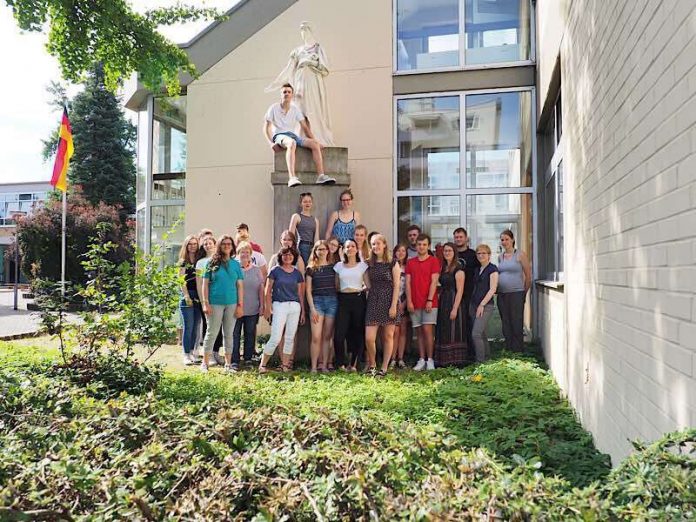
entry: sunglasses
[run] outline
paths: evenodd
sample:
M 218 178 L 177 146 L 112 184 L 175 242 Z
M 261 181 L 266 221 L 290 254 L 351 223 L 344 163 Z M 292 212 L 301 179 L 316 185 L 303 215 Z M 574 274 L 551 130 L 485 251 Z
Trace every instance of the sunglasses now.
M 303 198 L 307 196 L 312 197 L 312 193 L 310 192 L 305 192 L 300 194 L 300 197 Z

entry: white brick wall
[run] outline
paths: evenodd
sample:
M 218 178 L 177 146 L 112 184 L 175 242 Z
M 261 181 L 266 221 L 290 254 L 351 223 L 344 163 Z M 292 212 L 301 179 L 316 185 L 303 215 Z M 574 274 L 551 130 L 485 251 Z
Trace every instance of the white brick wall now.
M 565 148 L 566 245 L 565 260 L 566 273 L 567 341 L 547 335 L 543 340 L 545 352 L 568 353 L 566 363 L 556 365 L 568 373 L 558 378 L 588 429 L 594 433 L 598 446 L 611 454 L 615 462 L 630 452 L 629 438 L 654 439 L 664 432 L 696 424 L 696 0 L 573 0 L 568 11 L 560 46 Z M 544 51 L 545 40 L 540 39 L 539 60 L 557 59 Z M 554 0 L 538 0 L 540 18 L 549 7 Z M 542 334 L 552 330 L 544 325 L 544 299 L 540 299 Z

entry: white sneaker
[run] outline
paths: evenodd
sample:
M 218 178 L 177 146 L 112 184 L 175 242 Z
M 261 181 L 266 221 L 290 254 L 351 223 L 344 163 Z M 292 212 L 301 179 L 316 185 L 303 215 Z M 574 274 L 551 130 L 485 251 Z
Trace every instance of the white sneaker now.
M 316 180 L 316 184 L 332 184 L 336 182 L 336 178 L 330 177 L 325 174 L 319 174 Z
M 183 364 L 187 366 L 195 364 L 194 360 L 192 358 L 191 354 L 184 354 L 182 360 Z
M 434 361 L 431 357 L 427 361 L 427 369 L 428 371 L 433 370 L 435 370 L 435 366 Z
M 288 187 L 293 187 L 299 185 L 303 184 L 302 183 L 298 177 L 295 176 L 290 178 L 288 182 Z
M 426 367 L 426 361 L 422 358 L 420 358 L 417 363 L 414 367 L 414 371 L 423 371 Z
M 204 373 L 208 373 L 208 365 L 207 365 L 204 363 L 203 362 L 200 366 L 200 371 Z
M 224 369 L 225 373 L 238 373 L 239 370 L 237 365 L 231 364 L 229 365 L 227 364 L 226 363 Z
M 200 360 L 201 356 L 200 352 L 198 347 L 195 347 L 191 354 L 193 360 Z

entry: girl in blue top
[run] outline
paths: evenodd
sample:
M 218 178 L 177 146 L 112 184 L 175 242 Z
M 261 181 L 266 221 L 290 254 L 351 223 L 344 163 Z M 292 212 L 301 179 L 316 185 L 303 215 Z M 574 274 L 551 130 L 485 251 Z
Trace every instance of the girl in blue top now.
M 204 352 L 201 370 L 207 373 L 209 357 L 213 350 L 213 344 L 222 326 L 225 350 L 225 371 L 232 372 L 231 360 L 233 341 L 233 333 L 237 317 L 243 316 L 243 283 L 244 275 L 240 264 L 233 258 L 236 252 L 234 242 L 231 236 L 223 234 L 218 241 L 216 251 L 209 262 L 203 275 L 202 293 L 201 300 L 204 312 L 208 318 L 208 326 L 204 342 Z
M 353 203 L 353 195 L 351 189 L 345 189 L 340 195 L 341 210 L 333 212 L 329 218 L 325 238 L 328 241 L 333 235 L 338 239 L 341 245 L 348 240 L 353 240 L 356 225 L 360 224 L 360 216 L 359 212 L 354 211 L 352 207 Z

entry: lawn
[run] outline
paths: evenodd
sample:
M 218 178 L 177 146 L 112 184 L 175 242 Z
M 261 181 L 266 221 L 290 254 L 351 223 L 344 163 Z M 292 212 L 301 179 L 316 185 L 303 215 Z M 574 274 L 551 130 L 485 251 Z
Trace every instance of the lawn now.
M 104 385 L 78 386 L 50 369 L 58 351 L 47 339 L 0 343 L 0 371 L 5 380 L 0 418 L 9 432 L 0 445 L 0 517 L 41 510 L 52 515 L 96 513 L 96 520 L 145 519 L 241 519 L 274 520 L 434 518 L 458 520 L 487 515 L 519 520 L 543 514 L 547 519 L 632 519 L 636 514 L 635 497 L 643 498 L 639 490 L 626 501 L 631 507 L 612 503 L 613 486 L 625 492 L 626 470 L 610 472 L 608 457 L 596 450 L 547 370 L 532 358 L 501 358 L 461 370 L 438 370 L 426 373 L 394 372 L 383 380 L 352 374 L 313 375 L 306 372 L 260 376 L 252 370 L 230 376 L 214 370 L 207 374 L 177 365 L 179 351 L 167 346 L 154 359 L 169 366 L 150 393 L 104 398 Z M 674 484 L 693 478 L 694 469 L 678 467 Z M 639 503 L 640 509 L 665 508 L 653 492 L 647 503 Z M 641 482 L 647 490 L 645 465 Z M 655 465 L 650 473 L 665 473 Z M 684 500 L 693 510 L 693 497 Z

